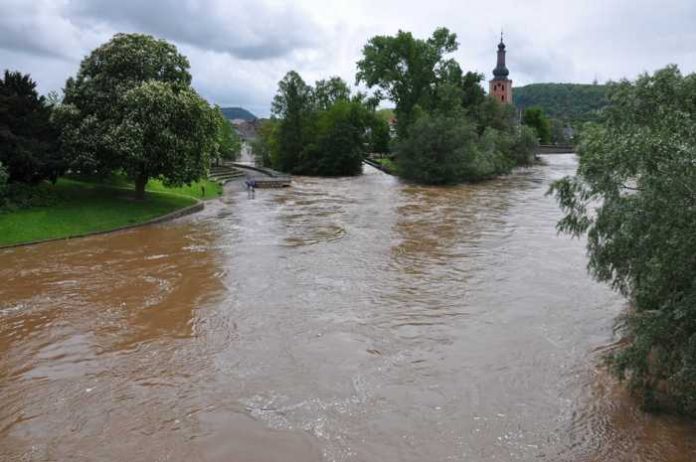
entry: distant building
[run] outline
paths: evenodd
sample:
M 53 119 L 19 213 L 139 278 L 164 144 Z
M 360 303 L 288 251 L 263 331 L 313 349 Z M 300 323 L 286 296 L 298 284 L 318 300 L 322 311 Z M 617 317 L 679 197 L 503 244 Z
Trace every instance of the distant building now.
M 496 67 L 493 71 L 493 79 L 489 81 L 489 94 L 493 96 L 498 100 L 504 103 L 512 104 L 512 86 L 513 82 L 508 78 L 509 74 L 505 61 L 506 57 L 506 52 L 502 32 L 501 34 L 501 39 L 499 44 L 497 54 L 497 63 Z

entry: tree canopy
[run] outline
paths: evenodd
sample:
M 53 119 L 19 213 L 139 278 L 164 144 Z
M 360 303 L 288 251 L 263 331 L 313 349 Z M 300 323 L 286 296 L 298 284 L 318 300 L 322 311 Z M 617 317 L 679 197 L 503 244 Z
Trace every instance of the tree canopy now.
M 124 111 L 122 121 L 113 129 L 114 139 L 121 151 L 123 171 L 136 182 L 136 191 L 141 195 L 149 178 L 163 178 L 166 185 L 179 186 L 205 176 L 210 156 L 216 152 L 217 147 L 216 143 L 219 127 L 215 115 L 206 102 L 190 89 L 177 89 L 164 82 L 149 81 L 128 91 L 121 102 Z
M 161 178 L 174 186 L 196 180 L 204 174 L 210 157 L 215 155 L 216 146 L 213 142 L 218 133 L 214 126 L 212 111 L 190 86 L 189 61 L 171 44 L 144 34 L 117 34 L 110 41 L 96 49 L 82 61 L 77 76 L 68 80 L 65 90 L 64 104 L 59 107 L 56 116 L 63 128 L 62 140 L 64 149 L 75 168 L 85 171 L 106 173 L 116 170 L 123 170 L 135 181 L 138 198 L 144 197 L 144 188 L 149 178 Z M 140 103 L 153 111 L 150 117 L 137 107 Z
M 355 81 L 364 83 L 370 88 L 377 87 L 378 95 L 386 97 L 396 104 L 396 116 L 400 133 L 404 133 L 414 115 L 415 108 L 419 106 L 425 108 L 430 107 L 433 99 L 433 83 L 439 80 L 447 79 L 454 73 L 453 68 L 458 67 L 454 61 L 443 59 L 445 54 L 455 51 L 458 46 L 455 35 L 445 28 L 438 28 L 428 40 L 417 39 L 409 32 L 399 31 L 396 36 L 375 36 L 363 47 L 363 58 L 357 63 L 358 69 Z
M 259 140 L 253 144 L 258 159 L 276 169 L 298 174 L 332 176 L 360 174 L 367 146 L 372 139 L 368 137 L 369 128 L 379 126 L 371 104 L 360 94 L 352 95 L 348 83 L 337 77 L 317 81 L 314 87 L 307 84 L 295 71 L 290 71 L 279 83 L 279 88 L 272 105 L 273 121 L 262 126 Z
M 37 93 L 36 84 L 29 76 L 16 72 L 5 71 L 4 77 L 0 79 L 0 161 L 6 168 L 9 182 L 36 183 L 46 179 L 54 181 L 65 169 L 65 163 L 60 153 L 58 140 L 59 132 L 51 121 L 51 109 L 44 98 Z
M 667 403 L 696 416 L 696 259 L 696 149 L 696 73 L 683 77 L 676 67 L 670 66 L 651 75 L 643 75 L 634 83 L 626 81 L 610 85 L 608 106 L 603 124 L 589 127 L 582 135 L 579 148 L 580 162 L 576 176 L 564 178 L 552 186 L 565 215 L 558 225 L 559 230 L 575 235 L 587 234 L 590 272 L 599 280 L 611 283 L 612 287 L 630 298 L 632 307 L 622 321 L 631 344 L 614 356 L 616 370 L 641 392 L 648 404 Z
M 272 102 L 272 115 L 281 120 L 277 132 L 279 148 L 272 157 L 274 167 L 282 171 L 290 172 L 297 171 L 303 150 L 311 140 L 312 119 L 314 115 L 314 100 L 312 88 L 294 71 L 289 71 L 279 83 L 278 91 Z

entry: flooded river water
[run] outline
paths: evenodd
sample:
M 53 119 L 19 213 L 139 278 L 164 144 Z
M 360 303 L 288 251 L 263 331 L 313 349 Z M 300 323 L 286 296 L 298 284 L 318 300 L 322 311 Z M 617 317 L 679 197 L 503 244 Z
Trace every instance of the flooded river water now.
M 696 425 L 675 418 L 645 415 L 598 366 L 604 353 L 616 339 L 612 322 L 626 302 L 587 276 L 584 242 L 557 235 L 553 226 L 561 214 L 552 199 L 544 196 L 551 180 L 575 172 L 575 156 L 546 156 L 547 165 L 520 170 L 510 176 L 482 184 L 445 188 L 413 187 L 369 168 L 362 177 L 337 179 L 295 179 L 292 189 L 258 191 L 253 201 L 236 185 L 200 214 L 168 223 L 114 234 L 0 251 L 0 460 L 7 461 L 438 461 L 639 461 L 684 462 L 696 460 Z

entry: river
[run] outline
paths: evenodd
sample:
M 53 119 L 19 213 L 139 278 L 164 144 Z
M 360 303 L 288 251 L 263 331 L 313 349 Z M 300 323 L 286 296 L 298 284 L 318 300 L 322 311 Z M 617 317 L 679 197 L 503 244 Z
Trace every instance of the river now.
M 0 461 L 378 461 L 627 461 L 684 462 L 696 460 L 696 425 L 677 418 L 644 414 L 600 366 L 602 356 L 617 340 L 613 319 L 626 307 L 623 299 L 587 276 L 584 242 L 557 235 L 554 226 L 561 215 L 553 199 L 544 196 L 551 180 L 575 172 L 575 156 L 552 155 L 542 164 L 487 183 L 445 188 L 410 186 L 368 167 L 362 177 L 333 179 L 296 178 L 291 189 L 258 191 L 252 200 L 237 185 L 199 214 L 168 223 L 113 234 L 0 251 Z

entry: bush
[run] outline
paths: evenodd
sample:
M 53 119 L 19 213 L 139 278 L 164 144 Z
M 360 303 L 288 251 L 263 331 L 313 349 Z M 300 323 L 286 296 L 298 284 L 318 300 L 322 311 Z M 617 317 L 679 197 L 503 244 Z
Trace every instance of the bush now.
M 675 66 L 671 66 L 654 74 L 641 76 L 636 83 L 622 82 L 611 86 L 604 124 L 586 128 L 582 136 L 579 150 L 580 162 L 576 176 L 562 179 L 551 186 L 566 216 L 557 224 L 560 230 L 575 235 L 588 234 L 589 268 L 596 279 L 608 282 L 631 300 L 632 309 L 622 318 L 625 336 L 631 340 L 628 346 L 612 357 L 612 362 L 620 377 L 628 378 L 630 385 L 644 397 L 648 405 L 660 404 L 696 416 L 696 249 L 696 163 L 696 105 L 693 97 L 696 93 L 696 73 L 683 77 Z
M 462 117 L 435 116 L 423 115 L 416 121 L 411 126 L 406 137 L 397 144 L 396 155 L 398 160 L 399 172 L 404 178 L 421 183 L 438 185 L 452 184 L 469 179 L 476 179 L 489 169 L 479 150 L 475 128 L 469 121 Z
M 551 122 L 544 113 L 543 109 L 536 107 L 532 107 L 524 110 L 522 117 L 522 124 L 534 129 L 537 137 L 541 143 L 549 143 L 551 140 L 552 131 Z
M 302 154 L 300 164 L 296 171 L 301 174 L 328 176 L 359 175 L 362 170 L 362 161 L 365 155 L 365 133 L 371 115 L 360 102 L 350 101 L 339 101 L 327 110 L 320 113 L 317 120 L 315 142 L 309 145 Z
M 535 131 L 530 127 L 526 126 L 521 126 L 512 143 L 509 150 L 510 156 L 514 164 L 520 166 L 528 166 L 534 163 L 536 151 L 538 144 Z
M 375 153 L 386 154 L 390 152 L 390 143 L 391 139 L 390 132 L 390 128 L 388 122 L 382 117 L 375 115 L 372 120 L 370 126 L 370 152 Z
M 65 164 L 58 148 L 59 133 L 51 121 L 51 108 L 43 97 L 38 95 L 35 82 L 27 75 L 23 75 L 18 72 L 5 71 L 4 78 L 0 78 L 0 159 L 9 175 L 8 182 L 38 183 L 46 179 L 53 181 L 65 170 Z
M 25 208 L 49 206 L 56 204 L 59 198 L 56 195 L 54 186 L 46 181 L 38 184 L 32 185 L 24 183 L 11 183 L 6 186 L 4 195 L 4 199 L 0 198 L 1 211 L 12 211 Z
M 7 187 L 7 183 L 9 176 L 6 170 L 0 161 L 0 207 L 4 206 Z

